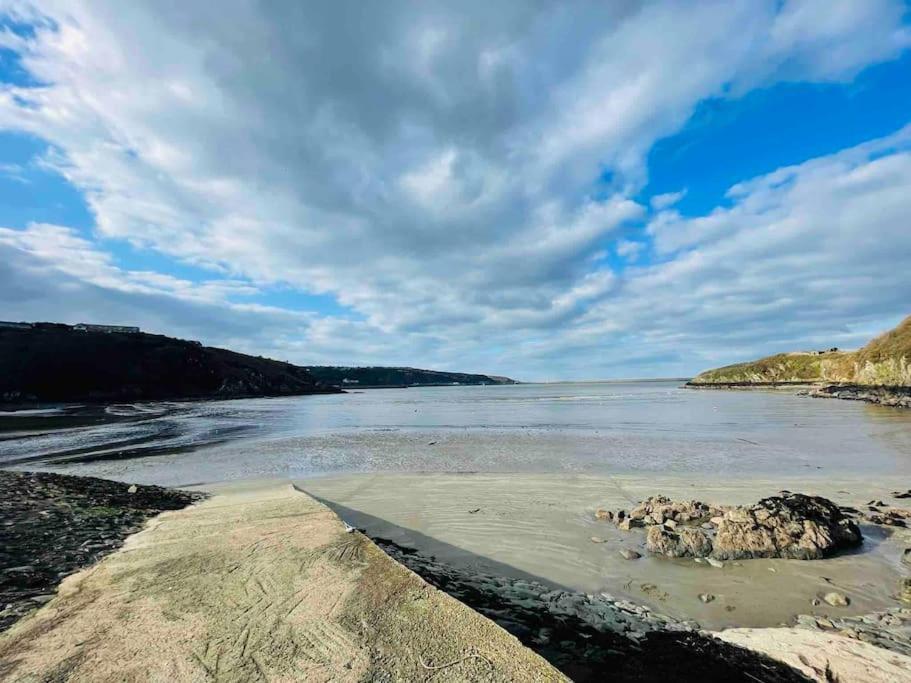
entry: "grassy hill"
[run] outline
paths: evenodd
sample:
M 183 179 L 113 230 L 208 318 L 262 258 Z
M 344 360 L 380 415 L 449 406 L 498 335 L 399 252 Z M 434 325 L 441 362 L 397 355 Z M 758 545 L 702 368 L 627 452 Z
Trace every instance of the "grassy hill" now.
M 126 401 L 150 399 L 213 398 L 290 395 L 335 392 L 339 390 L 313 377 L 306 369 L 286 363 L 203 346 L 198 343 L 146 333 L 113 333 L 78 331 L 68 326 L 49 323 L 38 323 L 27 329 L 0 328 L 0 403 L 21 404 L 39 402 Z
M 866 386 L 911 386 L 911 315 L 895 328 L 874 339 L 858 351 L 801 352 L 778 354 L 754 361 L 736 364 L 706 371 L 691 380 L 691 385 L 731 384 L 735 385 L 803 383 L 852 384 Z

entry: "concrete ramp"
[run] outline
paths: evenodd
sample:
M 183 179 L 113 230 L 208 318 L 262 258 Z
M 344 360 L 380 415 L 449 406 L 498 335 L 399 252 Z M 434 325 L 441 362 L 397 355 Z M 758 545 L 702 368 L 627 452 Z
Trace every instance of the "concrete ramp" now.
M 130 538 L 124 548 L 87 570 L 65 579 L 53 601 L 0 637 L 0 679 L 22 681 L 394 681 L 564 681 L 568 679 L 498 626 L 430 585 L 388 557 L 360 532 L 347 532 L 344 523 L 326 507 L 287 484 L 228 492 L 185 510 L 159 515 L 144 531 Z

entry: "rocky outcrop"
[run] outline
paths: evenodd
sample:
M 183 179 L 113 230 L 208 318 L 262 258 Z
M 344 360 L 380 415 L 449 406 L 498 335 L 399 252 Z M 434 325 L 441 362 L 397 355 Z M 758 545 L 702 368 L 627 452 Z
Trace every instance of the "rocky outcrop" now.
M 843 513 L 837 505 L 822 497 L 790 493 L 785 495 L 767 498 L 748 508 L 736 507 L 726 511 L 717 529 L 713 544 L 712 555 L 718 559 L 777 558 L 798 559 L 821 559 L 841 550 L 859 545 L 862 539 L 858 525 Z
M 817 388 L 809 392 L 810 396 L 818 398 L 832 398 L 862 401 L 890 407 L 896 407 L 911 408 L 911 387 L 895 386 L 867 386 L 851 384 L 837 384 Z
M 651 497 L 628 512 L 622 511 L 606 513 L 600 510 L 597 518 L 617 521 L 619 528 L 627 530 L 638 525 L 646 528 L 646 547 L 649 552 L 673 558 L 686 557 L 732 560 L 759 558 L 820 559 L 861 543 L 862 537 L 858 525 L 836 504 L 822 497 L 785 492 L 779 496 L 766 498 L 751 506 L 714 506 L 698 501 L 674 501 L 662 496 Z

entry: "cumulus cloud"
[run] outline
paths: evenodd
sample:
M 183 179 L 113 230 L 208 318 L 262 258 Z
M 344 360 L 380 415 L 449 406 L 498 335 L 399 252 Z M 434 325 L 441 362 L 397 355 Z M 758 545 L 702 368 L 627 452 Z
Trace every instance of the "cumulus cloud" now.
M 763 223 L 755 206 L 767 201 L 783 216 L 810 209 L 769 181 L 732 189 L 735 206 L 692 221 L 673 213 L 674 195 L 653 199 L 650 232 L 664 263 L 614 274 L 592 257 L 612 244 L 632 262 L 637 242 L 621 241 L 626 227 L 645 220 L 650 211 L 634 199 L 647 179 L 647 153 L 656 141 L 681 129 L 699 102 L 784 80 L 841 81 L 873 63 L 894 57 L 909 45 L 901 1 L 533 4 L 529 3 L 274 3 L 70 2 L 5 2 L 6 13 L 35 29 L 25 34 L 3 30 L 0 44 L 16 51 L 37 85 L 4 85 L 0 91 L 0 128 L 34 134 L 52 146 L 44 161 L 82 190 L 95 217 L 95 244 L 51 226 L 34 226 L 20 235 L 0 234 L 0 245 L 15 252 L 16 278 L 39 262 L 103 301 L 102 293 L 207 307 L 207 339 L 227 339 L 218 328 L 227 318 L 266 319 L 272 342 L 253 334 L 244 348 L 281 349 L 299 360 L 405 362 L 541 376 L 609 374 L 621 364 L 623 340 L 653 343 L 655 369 L 698 369 L 675 355 L 687 330 L 728 315 L 753 320 L 790 310 L 777 298 L 780 274 L 760 276 L 793 259 L 782 246 L 808 241 L 812 230 Z M 241 307 L 240 299 L 272 285 L 329 295 L 356 314 L 356 320 Z M 209 283 L 182 282 L 168 274 L 118 271 L 105 255 L 105 246 L 119 240 L 214 272 Z M 733 257 L 757 264 L 735 278 Z M 859 227 L 840 216 L 842 240 Z M 814 268 L 834 262 L 814 253 L 807 262 Z M 336 334 L 337 357 L 322 354 Z M 860 308 L 827 304 L 829 312 Z M 863 191 L 860 181 L 842 201 Z M 600 353 L 609 344 L 618 360 Z

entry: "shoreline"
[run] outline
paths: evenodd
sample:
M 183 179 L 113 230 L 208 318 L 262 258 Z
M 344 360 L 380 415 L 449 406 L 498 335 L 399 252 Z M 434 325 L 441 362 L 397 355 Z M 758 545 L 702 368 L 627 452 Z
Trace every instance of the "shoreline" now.
M 911 665 L 911 608 L 882 611 L 872 623 L 869 613 L 803 617 L 794 628 L 740 628 L 711 631 L 668 610 L 606 591 L 582 591 L 499 563 L 453 562 L 417 544 L 354 532 L 341 520 L 361 522 L 350 510 L 322 504 L 297 486 L 284 480 L 236 482 L 203 487 L 212 496 L 183 510 L 162 513 L 148 522 L 144 531 L 128 538 L 124 548 L 65 580 L 37 614 L 24 618 L 0 638 L 0 673 L 64 671 L 78 678 L 87 657 L 115 676 L 123 674 L 114 663 L 132 638 L 130 629 L 141 626 L 143 637 L 166 643 L 166 655 L 186 673 L 195 670 L 217 675 L 222 656 L 250 674 L 249 666 L 265 667 L 267 681 L 288 668 L 314 664 L 281 657 L 264 665 L 266 639 L 251 645 L 252 634 L 244 636 L 247 621 L 231 614 L 244 605 L 235 588 L 226 589 L 234 574 L 252 574 L 273 605 L 295 585 L 312 597 L 307 612 L 319 612 L 327 589 L 321 578 L 329 568 L 308 563 L 326 561 L 347 575 L 329 621 L 347 632 L 340 646 L 357 671 L 387 671 L 405 618 L 409 647 L 393 656 L 398 674 L 421 679 L 438 662 L 457 662 L 457 668 L 441 680 L 470 680 L 483 673 L 498 681 L 501 665 L 484 646 L 509 649 L 509 666 L 522 665 L 507 679 L 565 680 L 535 657 L 540 655 L 575 680 L 601 680 L 607 670 L 619 681 L 667 679 L 714 681 L 743 680 L 785 681 L 802 680 L 795 669 L 813 677 L 813 668 L 793 653 L 800 642 L 823 638 L 815 652 L 833 660 L 836 672 L 849 672 L 858 650 L 882 678 L 899 665 Z M 204 642 L 213 632 L 227 629 L 245 642 L 240 653 L 230 646 L 212 661 L 208 645 L 202 660 L 173 643 L 189 637 L 174 628 L 193 628 L 192 642 Z M 417 615 L 383 592 L 400 580 L 431 591 L 432 612 Z M 378 645 L 356 626 L 365 619 L 394 625 L 379 662 L 373 649 Z M 414 649 L 432 647 L 423 640 L 428 627 L 436 639 L 456 640 L 456 650 L 414 659 Z M 145 650 L 127 655 L 147 667 L 162 666 L 161 656 L 151 663 Z M 477 487 L 485 476 L 449 476 Z M 629 494 L 647 483 L 613 482 Z M 361 583 L 365 574 L 375 574 L 369 590 Z M 302 566 L 296 548 L 311 557 Z M 519 675 L 528 664 L 535 675 Z M 869 642 L 891 646 L 889 651 L 874 647 Z M 375 595 L 364 604 L 363 592 Z M 467 491 L 455 485 L 454 496 Z M 412 476 L 406 487 L 416 491 Z M 479 641 L 479 628 L 488 635 Z
M 150 679 L 285 680 L 290 677 L 325 680 L 567 681 L 602 680 L 607 670 L 616 681 L 657 680 L 682 673 L 687 680 L 788 682 L 803 680 L 791 667 L 759 653 L 720 640 L 628 603 L 566 591 L 556 595 L 557 610 L 528 603 L 531 591 L 551 588 L 490 575 L 488 591 L 478 591 L 455 571 L 387 543 L 377 545 L 342 522 L 336 514 L 289 483 L 244 483 L 224 487 L 197 505 L 156 516 L 120 550 L 63 581 L 56 595 L 34 614 L 21 620 L 0 637 L 0 676 L 21 679 Z M 411 571 L 417 560 L 435 568 L 428 583 Z M 616 619 L 648 628 L 616 631 Z
M 724 382 L 702 383 L 686 382 L 683 387 L 688 389 L 707 390 L 798 390 L 796 395 L 803 395 L 815 398 L 831 398 L 860 401 L 887 407 L 911 408 L 911 387 L 901 386 L 883 386 L 842 383 L 808 382 Z

